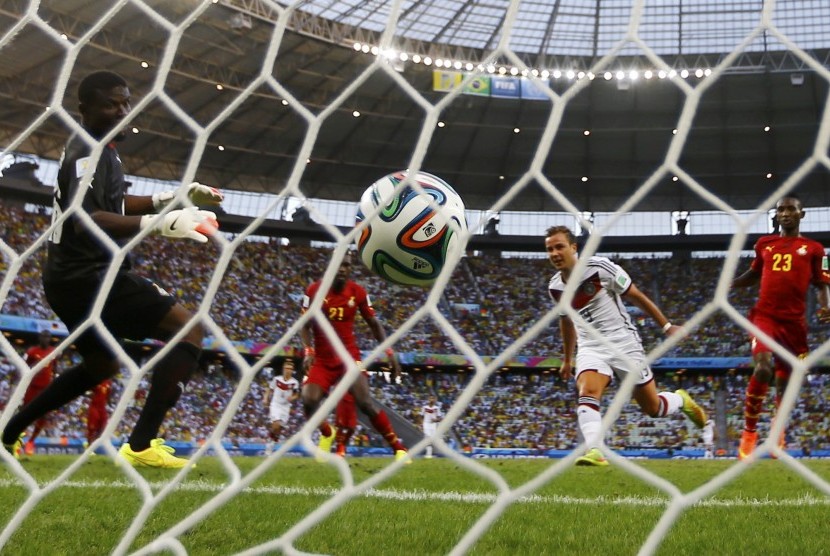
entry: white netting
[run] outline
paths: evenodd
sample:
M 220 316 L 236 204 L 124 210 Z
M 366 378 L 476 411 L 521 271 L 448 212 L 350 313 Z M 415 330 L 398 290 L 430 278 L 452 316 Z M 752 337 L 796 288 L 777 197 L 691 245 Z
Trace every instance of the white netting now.
M 345 360 L 351 359 L 320 310 L 322 298 L 301 318 L 278 315 L 291 323 L 258 363 L 251 365 L 235 350 L 228 334 L 209 313 L 224 276 L 234 265 L 236 253 L 286 196 L 306 198 L 302 185 L 303 173 L 325 123 L 375 74 L 383 74 L 425 112 L 420 133 L 407 167 L 420 170 L 443 110 L 459 100 L 463 87 L 481 73 L 471 72 L 460 86 L 433 103 L 380 55 L 319 111 L 311 110 L 272 74 L 287 26 L 302 5 L 284 6 L 266 3 L 276 17 L 258 75 L 241 88 L 232 101 L 202 125 L 165 91 L 175 57 L 188 27 L 211 6 L 207 1 L 194 5 L 190 14 L 173 24 L 154 10 L 150 2 L 123 0 L 106 7 L 95 24 L 71 42 L 39 15 L 37 1 L 0 40 L 0 55 L 8 50 L 20 33 L 39 32 L 62 49 L 64 58 L 49 107 L 3 147 L 5 152 L 13 152 L 50 118 L 57 118 L 73 131 L 83 131 L 62 102 L 75 76 L 75 63 L 81 49 L 127 5 L 136 8 L 167 34 L 163 57 L 159 62 L 152 88 L 143 92 L 124 124 L 128 127 L 150 103 L 162 103 L 196 139 L 180 181 L 193 181 L 211 135 L 252 96 L 267 91 L 284 100 L 307 127 L 284 189 L 232 240 L 219 236 L 213 272 L 195 315 L 242 375 L 214 431 L 192 458 L 197 462 L 211 449 L 227 472 L 227 484 L 221 492 L 136 553 L 143 554 L 168 549 L 176 553 L 186 552 L 180 537 L 259 479 L 292 448 L 300 444 L 313 451 L 312 432 L 360 372 L 355 365 L 311 420 L 269 457 L 244 476 L 223 445 L 223 437 L 260 369 L 295 338 L 309 318 L 320 323 Z M 597 251 L 604 236 L 612 232 L 622 215 L 634 209 L 666 176 L 675 175 L 692 192 L 733 219 L 735 231 L 713 300 L 686 320 L 685 331 L 690 332 L 720 310 L 747 331 L 759 332 L 727 300 L 727 291 L 750 227 L 767 216 L 768 206 L 815 168 L 830 167 L 827 151 L 830 138 L 830 114 L 824 113 L 815 148 L 803 164 L 748 217 L 743 217 L 681 167 L 680 160 L 702 96 L 761 35 L 776 40 L 824 80 L 830 81 L 830 72 L 780 32 L 775 20 L 776 2 L 767 1 L 727 57 L 712 69 L 711 77 L 694 83 L 681 79 L 673 81 L 685 98 L 677 129 L 662 164 L 636 188 L 610 221 L 595 229 L 582 249 L 582 262 Z M 567 288 L 561 304 L 551 309 L 495 358 L 484 360 L 440 309 L 441 296 L 451 277 L 454 264 L 444 271 L 427 298 L 387 340 L 372 350 L 365 363 L 383 360 L 383 353 L 424 321 L 432 321 L 470 362 L 475 374 L 438 427 L 439 435 L 448 433 L 491 376 L 565 313 L 576 321 L 582 317 L 568 306 L 575 288 Z M 504 209 L 527 188 L 538 186 L 570 214 L 579 215 L 584 208 L 573 204 L 542 170 L 570 102 L 590 86 L 590 79 L 579 79 L 560 94 L 538 82 L 553 107 L 528 168 L 490 207 L 494 213 Z M 578 448 L 528 483 L 514 489 L 496 472 L 456 452 L 444 441 L 436 440 L 436 450 L 466 470 L 491 483 L 500 494 L 454 547 L 453 554 L 466 553 L 512 503 L 532 494 L 566 470 L 580 453 Z M 703 486 L 684 493 L 678 487 L 629 460 L 609 452 L 610 461 L 668 496 L 672 500 L 640 551 L 654 554 L 667 532 L 683 512 L 750 468 L 738 463 Z M 296 553 L 295 541 L 350 500 L 374 488 L 404 468 L 402 462 L 391 463 L 371 478 L 356 483 L 347 462 L 334 458 L 343 487 L 311 513 L 299 519 L 279 538 L 251 547 L 247 553 L 258 554 L 273 550 Z M 164 349 L 138 367 L 95 318 L 104 304 L 101 296 L 87 323 L 60 344 L 67 347 L 86 327 L 97 327 L 123 361 L 126 379 L 123 394 L 102 438 L 90 448 L 103 448 L 111 459 L 117 455 L 109 441 L 146 373 L 170 350 Z M 587 71 L 598 76 L 609 70 L 618 56 L 635 54 L 649 60 L 657 72 L 674 70 L 642 37 L 641 30 L 648 25 L 645 1 L 632 1 L 626 28 L 620 28 L 618 38 Z M 21 464 L 3 452 L 3 461 L 30 493 L 0 534 L 2 548 L 42 499 L 68 482 L 89 457 L 89 450 L 51 482 L 40 486 Z M 186 479 L 190 470 L 183 470 L 161 489 L 154 488 L 137 470 L 124 466 L 124 476 L 142 494 L 142 504 L 114 552 L 127 553 L 154 509 Z M 517 0 L 504 5 L 498 43 L 484 59 L 531 71 L 514 51 L 511 36 L 522 3 Z M 830 485 L 774 445 L 787 419 L 779 418 L 749 464 L 769 452 L 829 496 Z M 362 228 L 343 234 L 310 199 L 308 206 L 315 219 L 338 242 L 322 280 L 324 288 L 333 282 L 338 264 Z M 803 361 L 781 352 L 795 370 L 780 407 L 781 416 L 789 416 L 808 368 L 830 351 L 826 344 Z M 8 266 L 0 291 L 0 299 L 5 299 L 25 262 L 47 242 L 48 232 L 20 253 L 0 242 Z M 0 348 L 23 375 L 0 420 L 4 426 L 21 400 L 28 383 L 43 364 L 29 370 L 6 338 L 0 337 Z M 392 2 L 377 46 L 382 50 L 394 48 L 398 20 L 408 3 Z M 631 395 L 634 376 L 623 382 L 613 402 L 604 410 L 603 431 L 613 426 Z M 146 231 L 121 249 L 101 232 L 98 238 L 114 252 L 116 262 L 145 240 Z M 91 224 L 91 218 L 81 210 L 79 196 L 48 230 L 72 214 Z M 683 340 L 675 335 L 648 354 L 653 363 Z M 426 439 L 410 449 L 419 455 L 428 444 Z M 94 144 L 87 136 L 98 158 L 106 140 Z M 479 232 L 485 222 L 471 223 L 470 233 Z M 460 250 L 450 254 L 456 264 L 464 252 Z M 106 277 L 109 285 L 116 270 L 115 263 Z M 540 276 L 537 287 L 543 289 L 547 280 Z

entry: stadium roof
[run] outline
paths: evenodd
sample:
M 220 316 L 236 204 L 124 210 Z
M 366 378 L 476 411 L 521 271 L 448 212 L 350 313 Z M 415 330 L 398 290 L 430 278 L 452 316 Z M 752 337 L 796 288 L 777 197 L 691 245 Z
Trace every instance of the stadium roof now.
M 575 1 L 522 1 L 514 12 L 506 0 L 425 0 L 401 2 L 394 34 L 383 35 L 393 2 L 366 0 L 311 0 L 287 9 L 266 1 L 224 0 L 217 2 L 148 0 L 120 5 L 101 0 L 43 0 L 34 15 L 27 0 L 7 0 L 0 7 L 0 145 L 18 152 L 58 158 L 68 127 L 52 107 L 61 105 L 76 119 L 75 87 L 81 76 L 96 69 L 109 68 L 127 77 L 137 103 L 151 99 L 129 124 L 137 129 L 120 148 L 130 173 L 162 179 L 181 179 L 194 151 L 195 127 L 211 128 L 195 177 L 231 189 L 279 193 L 293 172 L 301 171 L 300 190 L 309 197 L 355 201 L 368 184 L 386 173 L 409 166 L 420 140 L 430 137 L 421 168 L 441 176 L 458 188 L 470 208 L 490 208 L 537 162 L 546 180 L 583 211 L 604 211 L 618 209 L 631 193 L 658 171 L 654 189 L 630 210 L 707 210 L 718 207 L 690 187 L 692 179 L 736 208 L 754 208 L 800 168 L 798 191 L 807 205 L 830 205 L 830 178 L 821 161 L 804 166 L 818 144 L 825 164 L 829 125 L 820 126 L 827 105 L 830 9 L 826 2 L 779 3 L 767 26 L 758 1 L 695 1 L 647 3 L 637 27 L 629 27 L 633 12 L 624 0 Z M 526 72 L 538 79 L 547 74 L 553 97 L 531 100 L 433 91 L 433 71 L 465 70 L 468 64 L 485 76 Z M 563 206 L 532 179 L 527 187 L 500 207 L 505 210 L 563 210 Z M 300 157 L 311 119 L 326 113 L 308 157 Z M 444 125 L 426 119 L 424 106 L 450 101 L 436 116 Z M 657 79 L 658 70 L 692 70 L 689 78 Z M 272 67 L 267 61 L 268 45 L 279 45 Z M 695 78 L 695 71 L 715 68 L 715 76 Z M 699 103 L 690 102 L 687 92 L 702 90 Z M 662 165 L 667 156 L 677 157 L 677 167 Z M 511 27 L 510 40 L 500 41 L 506 25 Z M 161 71 L 166 58 L 171 62 L 169 74 Z M 66 91 L 53 102 L 53 90 Z

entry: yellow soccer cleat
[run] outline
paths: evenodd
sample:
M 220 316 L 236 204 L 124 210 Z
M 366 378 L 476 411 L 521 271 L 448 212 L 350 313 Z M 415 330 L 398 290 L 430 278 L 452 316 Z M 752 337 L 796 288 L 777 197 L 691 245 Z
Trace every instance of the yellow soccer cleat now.
M 119 450 L 119 456 L 134 467 L 149 467 L 175 469 L 183 468 L 188 465 L 189 460 L 175 456 L 173 448 L 164 444 L 164 441 L 160 439 L 153 439 L 149 448 L 138 452 L 133 451 L 128 443 L 123 444 Z
M 403 460 L 406 465 L 412 464 L 412 460 L 409 456 L 407 450 L 397 450 L 395 453 L 395 461 Z
M 681 409 L 684 414 L 694 423 L 697 428 L 703 428 L 708 418 L 705 411 L 697 404 L 685 390 L 681 389 L 674 392 L 682 398 L 683 402 Z
M 23 454 L 23 449 L 24 443 L 23 441 L 25 434 L 21 434 L 15 442 L 11 444 L 3 444 L 4 447 L 14 458 L 19 460 L 21 455 Z
M 331 432 L 330 436 L 323 436 L 321 433 L 318 445 L 318 451 L 315 458 L 318 463 L 324 463 L 327 461 L 327 457 L 331 450 L 332 445 L 335 439 L 337 430 L 335 426 L 330 426 Z
M 157 448 L 163 450 L 170 454 L 174 454 L 175 450 L 172 446 L 166 445 L 164 440 L 160 438 L 156 438 L 150 441 L 150 447 Z
M 582 456 L 575 460 L 575 465 L 580 466 L 607 466 L 610 464 L 598 448 L 591 448 Z

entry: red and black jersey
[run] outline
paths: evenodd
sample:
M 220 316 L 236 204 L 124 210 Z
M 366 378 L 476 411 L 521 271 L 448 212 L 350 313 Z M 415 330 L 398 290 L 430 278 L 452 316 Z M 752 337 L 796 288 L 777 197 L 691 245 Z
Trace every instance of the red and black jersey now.
M 28 388 L 36 388 L 43 389 L 51 383 L 54 373 L 54 359 L 49 364 L 43 367 L 32 379 Z M 48 346 L 44 349 L 38 345 L 29 348 L 24 355 L 24 360 L 30 367 L 34 367 L 37 363 L 44 359 L 54 351 L 54 346 Z
M 375 313 L 366 290 L 355 282 L 348 280 L 344 285 L 341 291 L 337 292 L 331 290 L 326 293 L 321 309 L 324 315 L 329 321 L 346 348 L 355 360 L 360 360 L 361 356 L 354 334 L 354 323 L 358 310 L 365 319 L 373 317 Z M 319 360 L 332 362 L 341 361 L 325 333 L 315 322 L 313 326 L 314 335 L 315 355 Z M 316 296 L 320 294 L 320 282 L 318 281 L 309 286 L 303 299 L 303 312 L 308 310 Z
M 112 387 L 110 379 L 107 379 L 95 386 L 92 391 L 90 399 L 90 409 L 95 409 L 101 411 L 105 411 L 108 403 L 111 390 Z

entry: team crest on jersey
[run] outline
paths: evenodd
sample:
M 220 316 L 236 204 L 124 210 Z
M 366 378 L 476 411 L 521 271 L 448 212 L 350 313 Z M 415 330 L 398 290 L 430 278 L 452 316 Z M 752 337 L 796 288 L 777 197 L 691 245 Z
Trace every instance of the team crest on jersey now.
M 807 246 L 805 243 L 798 248 L 796 252 L 801 256 L 803 256 L 807 255 L 808 251 Z
M 76 160 L 75 164 L 76 178 L 80 180 L 83 178 L 86 172 L 89 167 L 91 161 L 91 157 L 84 157 Z M 89 189 L 93 187 L 92 181 L 94 181 L 94 174 L 88 185 Z
M 355 298 L 356 297 L 352 296 L 347 303 L 349 307 L 354 307 L 355 305 Z
M 583 291 L 586 295 L 591 296 L 595 295 L 597 291 L 596 285 L 592 282 L 588 282 L 583 285 L 582 289 Z
M 76 176 L 78 179 L 82 178 L 86 171 L 89 166 L 90 161 L 90 157 L 86 157 L 77 159 L 75 164 L 76 170 Z

